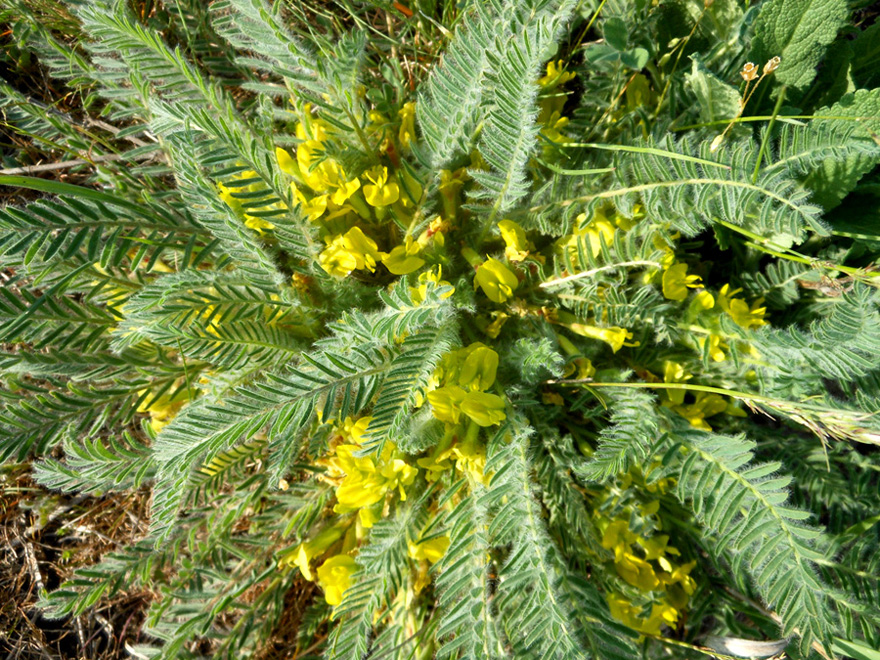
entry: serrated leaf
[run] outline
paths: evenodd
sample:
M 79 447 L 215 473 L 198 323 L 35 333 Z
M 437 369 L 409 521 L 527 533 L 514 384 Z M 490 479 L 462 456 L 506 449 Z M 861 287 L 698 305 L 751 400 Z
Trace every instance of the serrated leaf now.
M 813 192 L 813 200 L 829 210 L 837 206 L 843 198 L 853 190 L 861 178 L 876 166 L 880 160 L 880 156 L 871 154 L 853 154 L 843 160 L 827 159 L 804 179 L 804 186 Z M 853 94 L 849 94 L 830 107 L 821 109 L 815 113 L 819 116 L 836 117 L 828 120 L 816 119 L 811 123 L 818 126 L 840 125 L 857 126 L 853 134 L 872 141 L 880 132 L 880 88 L 871 90 L 858 90 Z M 837 119 L 843 117 L 852 119 Z
M 781 62 L 774 75 L 778 82 L 798 90 L 805 89 L 816 77 L 816 67 L 824 56 L 826 48 L 835 38 L 847 17 L 847 6 L 845 0 L 771 0 L 761 6 L 754 30 L 755 35 L 750 57 L 761 69 L 765 62 L 775 56 L 780 56 Z

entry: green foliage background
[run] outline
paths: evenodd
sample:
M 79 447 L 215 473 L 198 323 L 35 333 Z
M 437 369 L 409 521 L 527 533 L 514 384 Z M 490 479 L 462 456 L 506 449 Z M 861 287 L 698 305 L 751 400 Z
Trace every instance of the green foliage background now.
M 29 464 L 36 482 L 60 493 L 94 495 L 150 488 L 150 534 L 78 570 L 40 602 L 47 617 L 77 616 L 119 591 L 142 589 L 153 594 L 137 654 L 160 658 L 260 656 L 283 619 L 289 600 L 317 568 L 320 588 L 301 615 L 291 658 L 626 658 L 736 656 L 738 640 L 782 642 L 752 649 L 753 656 L 880 658 L 880 452 L 880 278 L 880 31 L 877 11 L 861 0 L 501 0 L 446 2 L 90 1 L 53 3 L 6 0 L 0 12 L 10 27 L 0 99 L 4 128 L 19 148 L 5 150 L 1 184 L 20 196 L 0 210 L 0 460 Z M 340 505 L 339 442 L 357 444 L 357 458 L 383 479 L 379 500 L 348 510 Z M 482 362 L 481 409 L 456 402 L 445 416 L 436 393 L 477 382 L 457 373 L 477 341 L 497 355 L 497 369 Z M 35 98 L 16 78 L 32 62 L 77 101 L 69 112 Z M 358 178 L 359 190 L 310 218 L 322 191 L 316 175 Z M 345 557 L 344 596 L 334 604 L 320 568 L 330 557 Z M 394 203 L 376 203 L 384 185 L 398 189 Z M 374 242 L 354 244 L 353 227 Z M 410 246 L 408 267 L 392 264 Z

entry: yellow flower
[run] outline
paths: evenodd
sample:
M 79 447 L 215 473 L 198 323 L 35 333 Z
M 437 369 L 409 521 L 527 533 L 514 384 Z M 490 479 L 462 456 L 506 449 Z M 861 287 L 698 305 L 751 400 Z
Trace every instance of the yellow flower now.
M 454 288 L 451 283 L 442 279 L 442 267 L 438 265 L 436 270 L 432 270 L 420 274 L 418 278 L 418 287 L 410 287 L 409 292 L 414 302 L 417 304 L 421 303 L 425 298 L 429 285 L 434 286 L 446 286 L 451 289 L 443 294 L 442 298 L 449 298 L 454 292 Z
M 480 392 L 469 392 L 459 406 L 464 413 L 479 426 L 486 427 L 498 424 L 506 418 L 505 409 L 505 400 L 501 397 L 490 393 Z
M 668 299 L 678 301 L 682 301 L 686 299 L 688 294 L 687 288 L 698 288 L 701 277 L 694 275 L 687 275 L 688 266 L 684 263 L 680 263 L 671 266 L 664 271 L 662 279 L 662 289 L 664 296 Z
M 735 322 L 740 326 L 747 329 L 757 328 L 767 324 L 764 318 L 766 311 L 766 307 L 762 307 L 763 302 L 763 298 L 758 298 L 750 307 L 744 300 L 738 299 L 734 299 L 730 300 L 728 312 Z
M 454 424 L 458 423 L 461 411 L 461 404 L 467 395 L 466 391 L 460 387 L 452 385 L 438 388 L 428 392 L 427 399 L 431 406 L 434 417 L 441 421 Z
M 718 394 L 702 392 L 696 392 L 696 400 L 693 404 L 685 405 L 673 406 L 672 409 L 679 414 L 684 417 L 696 428 L 707 431 L 712 431 L 711 427 L 705 420 L 709 417 L 726 412 L 728 408 L 728 403 Z
M 372 419 L 372 416 L 364 416 L 355 421 L 350 417 L 346 417 L 340 430 L 341 434 L 349 439 L 356 444 L 361 445 L 363 441 L 363 437 Z
M 384 207 L 397 202 L 400 196 L 399 186 L 394 182 L 389 182 L 389 177 L 387 168 L 383 166 L 375 166 L 363 174 L 372 183 L 363 187 L 364 195 L 368 204 L 375 207 Z
M 411 485 L 418 473 L 418 469 L 413 467 L 401 459 L 393 459 L 381 468 L 380 473 L 385 480 L 383 487 L 388 490 L 398 489 L 401 501 L 406 501 L 406 494 L 404 490 L 404 486 Z
M 645 550 L 645 560 L 653 560 L 664 559 L 664 555 L 668 552 L 669 554 L 678 555 L 680 554 L 678 550 L 672 546 L 668 546 L 669 537 L 666 535 L 657 535 L 649 539 L 645 539 L 640 537 L 637 540 L 638 544 Z M 663 561 L 661 561 L 661 566 L 663 566 Z
M 660 582 L 651 564 L 630 552 L 624 552 L 623 557 L 615 562 L 615 567 L 619 575 L 627 582 L 645 592 L 651 591 L 655 589 L 659 586 Z
M 455 457 L 456 469 L 460 472 L 468 475 L 476 482 L 481 483 L 488 487 L 491 476 L 485 474 L 486 456 L 485 447 L 480 446 L 475 439 L 467 439 L 454 445 L 451 450 L 451 455 Z
M 500 311 L 494 311 L 490 313 L 492 321 L 487 324 L 483 331 L 488 337 L 494 339 L 498 337 L 503 326 L 510 317 L 507 313 Z
M 639 621 L 636 615 L 636 610 L 632 603 L 619 594 L 609 593 L 607 597 L 610 612 L 613 617 L 625 625 L 634 629 L 638 629 Z
M 336 555 L 323 563 L 317 570 L 319 584 L 324 591 L 326 602 L 332 606 L 339 605 L 342 601 L 344 593 L 351 585 L 351 576 L 357 568 L 357 564 L 353 558 L 347 555 Z
M 401 121 L 401 125 L 399 131 L 398 138 L 402 146 L 406 149 L 408 149 L 412 140 L 415 139 L 415 104 L 411 102 L 406 102 L 398 112 L 398 115 Z
M 726 360 L 726 355 L 723 349 L 727 345 L 723 343 L 721 336 L 713 333 L 709 335 L 708 340 L 709 345 L 708 349 L 710 357 L 716 362 L 720 362 Z M 707 341 L 707 337 L 703 336 L 698 336 L 696 340 L 701 350 L 705 349 Z
M 575 317 L 569 313 L 559 312 L 559 318 L 560 324 L 579 335 L 589 338 L 603 341 L 609 344 L 615 354 L 624 345 L 631 346 L 639 344 L 631 344 L 625 343 L 633 337 L 632 333 L 623 328 L 615 327 L 602 328 L 582 323 Z
M 340 206 L 352 196 L 360 188 L 361 184 L 359 179 L 356 177 L 348 181 L 340 181 L 331 195 L 332 202 L 338 206 Z
M 297 163 L 286 150 L 280 147 L 276 147 L 275 151 L 276 159 L 281 170 L 287 174 L 296 178 L 301 178 L 301 174 Z
M 353 473 L 346 477 L 336 491 L 337 504 L 333 507 L 336 513 L 346 513 L 375 504 L 383 499 L 387 490 L 384 481 L 380 475 L 374 473 L 367 475 Z
M 347 249 L 343 235 L 338 235 L 331 240 L 327 247 L 319 256 L 319 264 L 328 274 L 339 277 L 345 277 L 358 267 L 358 261 L 356 256 Z
M 760 327 L 767 324 L 764 318 L 766 311 L 766 307 L 762 307 L 763 298 L 758 299 L 750 306 L 743 300 L 734 296 L 742 291 L 741 287 L 731 290 L 730 285 L 726 283 L 719 292 L 718 297 L 719 306 L 732 317 L 735 322 L 742 327 L 748 329 Z
M 477 268 L 475 281 L 491 301 L 501 304 L 512 296 L 519 283 L 515 274 L 501 262 L 493 258 L 489 259 Z
M 687 373 L 683 365 L 667 360 L 664 364 L 664 383 L 683 383 L 692 378 L 692 375 Z M 669 389 L 665 391 L 669 400 L 679 405 L 683 403 L 686 392 L 684 389 Z
M 408 553 L 410 557 L 416 560 L 426 560 L 430 563 L 433 564 L 440 560 L 446 552 L 450 544 L 450 538 L 446 534 L 427 541 L 421 541 L 417 543 L 408 542 Z
M 376 243 L 371 238 L 367 237 L 359 227 L 352 227 L 345 235 L 345 244 L 348 249 L 358 257 L 358 268 L 368 270 L 374 273 L 376 263 L 384 258 L 384 253 L 379 252 Z
M 546 89 L 562 85 L 576 77 L 576 73 L 565 71 L 565 65 L 562 60 L 554 61 L 552 60 L 548 62 L 546 69 L 546 74 L 536 82 L 542 87 Z
M 603 211 L 597 209 L 589 223 L 585 223 L 586 214 L 580 214 L 576 219 L 576 228 L 573 234 L 561 240 L 559 244 L 568 254 L 570 261 L 576 261 L 579 243 L 584 249 L 589 249 L 593 257 L 597 257 L 601 252 L 602 244 L 612 245 L 616 227 L 608 220 Z
M 569 118 L 561 115 L 560 110 L 553 110 L 547 119 L 543 122 L 544 126 L 541 131 L 541 136 L 548 141 L 557 143 L 566 142 L 568 138 L 561 131 L 569 124 Z M 553 152 L 554 146 L 546 144 L 542 144 L 544 153 L 549 154 Z
M 702 290 L 697 293 L 691 303 L 690 309 L 697 313 L 701 311 L 712 309 L 715 304 L 715 299 L 713 295 L 706 290 Z
M 312 222 L 316 221 L 326 212 L 328 204 L 328 194 L 316 195 L 309 199 L 305 196 L 301 190 L 296 186 L 295 182 L 291 182 L 290 187 L 295 199 L 299 202 L 303 214 Z
M 665 602 L 659 604 L 655 603 L 652 608 L 649 618 L 637 628 L 642 632 L 649 634 L 660 635 L 660 626 L 663 624 L 674 626 L 678 619 L 679 614 L 675 607 Z
M 382 261 L 382 262 L 391 273 L 397 275 L 403 275 L 411 273 L 420 268 L 425 264 L 425 260 L 417 256 L 419 254 L 421 246 L 413 240 L 411 236 L 406 236 L 405 243 L 394 248 L 391 251 Z
M 152 394 L 148 394 L 137 407 L 137 412 L 143 413 L 147 411 L 150 415 L 150 426 L 154 432 L 158 433 L 171 422 L 177 413 L 190 397 L 189 391 L 181 388 L 173 398 L 169 397 L 167 393 L 163 394 L 159 398 L 155 398 Z
M 417 241 L 421 247 L 425 247 L 433 240 L 439 247 L 443 247 L 445 243 L 444 232 L 449 230 L 450 225 L 438 215 L 430 222 L 428 226 L 420 235 Z
M 696 589 L 696 584 L 689 574 L 696 565 L 697 562 L 695 560 L 674 568 L 669 574 L 668 581 L 670 584 L 675 583 L 679 584 L 687 595 L 693 595 Z
M 639 538 L 629 529 L 628 521 L 624 520 L 616 520 L 608 524 L 603 534 L 603 538 L 601 543 L 603 548 L 614 550 L 616 560 L 621 559 L 629 546 Z
M 530 249 L 534 249 L 534 246 L 528 241 L 524 230 L 520 225 L 510 220 L 502 220 L 498 225 L 502 237 L 506 244 L 505 255 L 509 261 L 515 262 L 524 260 L 528 255 Z
M 563 376 L 566 378 L 572 378 L 580 380 L 590 379 L 595 374 L 596 370 L 591 361 L 587 358 L 575 358 L 565 366 Z
M 495 382 L 499 358 L 497 352 L 478 342 L 465 349 L 466 357 L 460 369 L 458 380 L 459 385 L 472 391 L 478 390 L 485 391 Z
M 265 219 L 248 214 L 244 211 L 242 199 L 235 197 L 235 191 L 248 192 L 253 192 L 259 190 L 259 184 L 255 183 L 242 187 L 227 186 L 222 183 L 218 183 L 219 195 L 222 200 L 238 215 L 244 218 L 245 225 L 250 228 L 262 234 L 264 230 L 273 229 L 274 225 Z M 256 172 L 248 170 L 236 175 L 235 180 L 249 179 L 257 176 Z
M 417 204 L 421 200 L 423 192 L 423 188 L 420 182 L 404 167 L 399 170 L 398 175 L 397 182 L 400 188 L 400 203 L 404 209 L 409 209 Z
M 324 529 L 313 538 L 306 542 L 300 543 L 291 554 L 285 557 L 280 561 L 280 565 L 293 565 L 297 566 L 305 579 L 311 581 L 315 579 L 309 565 L 311 560 L 325 551 L 343 535 L 345 528 L 339 525 L 335 525 Z
M 328 246 L 319 256 L 319 263 L 330 275 L 347 276 L 353 269 L 366 269 L 374 273 L 377 261 L 381 260 L 387 255 L 378 251 L 377 244 L 371 238 L 367 237 L 359 227 L 353 227 L 343 235 L 338 235 L 331 240 Z

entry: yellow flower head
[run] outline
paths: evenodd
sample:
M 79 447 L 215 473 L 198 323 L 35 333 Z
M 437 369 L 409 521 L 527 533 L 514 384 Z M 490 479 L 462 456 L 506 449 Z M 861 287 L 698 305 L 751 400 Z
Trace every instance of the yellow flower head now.
M 489 259 L 477 268 L 475 281 L 491 301 L 498 303 L 503 303 L 512 296 L 519 283 L 515 274 L 501 262 L 493 258 Z
M 418 278 L 418 287 L 409 287 L 409 292 L 414 302 L 418 304 L 422 302 L 427 294 L 429 285 L 434 286 L 442 285 L 450 287 L 450 290 L 443 294 L 442 298 L 447 298 L 454 294 L 454 289 L 448 281 L 442 280 L 442 267 L 438 265 L 435 271 L 434 269 L 421 273 Z
M 418 257 L 421 247 L 418 243 L 414 242 L 411 236 L 406 236 L 404 244 L 393 248 L 389 254 L 381 261 L 391 273 L 397 275 L 403 275 L 411 273 L 419 269 L 426 263 L 424 259 Z
M 494 311 L 490 313 L 491 321 L 483 328 L 483 332 L 490 338 L 494 339 L 498 337 L 503 326 L 510 317 L 507 313 L 500 311 Z
M 726 412 L 728 408 L 728 404 L 726 400 L 718 394 L 702 392 L 696 393 L 696 400 L 693 404 L 674 406 L 673 409 L 688 420 L 693 427 L 707 431 L 712 431 L 711 426 L 704 420 L 715 415 Z
M 400 143 L 405 149 L 408 149 L 412 140 L 415 139 L 415 104 L 411 102 L 406 102 L 398 112 L 401 123 L 398 136 Z
M 460 367 L 458 379 L 459 385 L 472 391 L 478 390 L 486 391 L 495 381 L 499 358 L 497 352 L 478 342 L 466 348 L 464 363 Z
M 301 178 L 302 176 L 296 160 L 284 149 L 280 147 L 276 147 L 275 151 L 276 159 L 281 170 L 287 174 L 296 178 Z
M 597 257 L 601 252 L 602 244 L 611 245 L 616 229 L 615 225 L 608 220 L 603 211 L 597 210 L 592 217 L 590 222 L 586 223 L 586 214 L 580 214 L 576 219 L 576 228 L 573 234 L 562 240 L 560 244 L 568 253 L 569 258 L 573 261 L 577 258 L 577 252 L 579 243 L 584 245 L 584 249 L 589 249 L 593 257 Z
M 291 182 L 290 187 L 295 199 L 299 202 L 303 214 L 312 222 L 316 221 L 326 212 L 328 204 L 328 194 L 316 195 L 309 200 L 305 195 L 296 185 L 295 182 Z
M 461 410 L 479 426 L 486 427 L 498 424 L 506 418 L 505 407 L 505 402 L 502 397 L 490 393 L 473 391 L 468 393 L 460 405 Z
M 502 237 L 506 244 L 505 255 L 510 262 L 523 261 L 528 255 L 530 249 L 534 249 L 534 247 L 527 239 L 525 232 L 521 226 L 510 220 L 502 220 L 498 225 Z
M 398 489 L 399 494 L 402 501 L 406 501 L 406 495 L 404 487 L 412 484 L 418 473 L 418 469 L 413 467 L 401 459 L 393 459 L 381 468 L 380 474 L 385 479 L 384 488 L 388 490 Z
M 319 264 L 325 271 L 331 275 L 339 277 L 345 277 L 358 267 L 358 257 L 347 249 L 343 235 L 338 235 L 331 240 L 327 247 L 319 256 Z
M 475 439 L 467 439 L 454 445 L 450 451 L 451 455 L 455 457 L 456 469 L 460 472 L 468 475 L 476 482 L 481 483 L 488 487 L 491 476 L 485 474 L 486 456 L 485 447 L 480 445 Z
M 667 360 L 664 364 L 664 383 L 683 383 L 692 378 L 692 375 L 687 373 L 683 365 Z M 665 391 L 667 396 L 673 403 L 682 404 L 686 393 L 684 389 L 670 389 Z
M 690 309 L 697 313 L 706 310 L 712 309 L 715 305 L 715 298 L 711 293 L 705 290 L 698 291 L 691 303 Z
M 323 563 L 317 570 L 319 584 L 325 593 L 325 601 L 332 606 L 339 605 L 342 601 L 344 593 L 351 585 L 351 576 L 357 568 L 357 564 L 353 558 L 347 555 L 336 555 Z
M 688 288 L 695 288 L 699 287 L 700 277 L 695 275 L 687 275 L 688 266 L 684 263 L 680 263 L 671 266 L 664 271 L 662 279 L 662 288 L 664 296 L 668 299 L 678 301 L 682 301 L 686 299 L 688 294 Z
M 354 444 L 361 445 L 363 441 L 363 437 L 372 419 L 372 416 L 364 416 L 355 421 L 349 415 L 343 422 L 342 427 L 338 430 L 341 435 Z
M 302 180 L 315 192 L 324 192 L 337 187 L 345 180 L 345 174 L 342 167 L 333 158 L 323 157 L 323 145 L 317 140 L 306 140 L 297 146 L 297 162 Z
M 565 71 L 565 64 L 562 60 L 554 61 L 552 60 L 548 62 L 545 75 L 536 82 L 543 88 L 550 89 L 564 84 L 576 77 L 576 73 Z
M 400 197 L 400 192 L 398 184 L 389 180 L 387 167 L 381 166 L 375 166 L 363 174 L 372 184 L 363 186 L 364 195 L 368 204 L 375 207 L 384 207 L 397 202 Z
M 294 550 L 292 554 L 282 559 L 281 564 L 298 566 L 304 578 L 311 581 L 315 579 L 309 565 L 311 560 L 325 551 L 343 535 L 345 529 L 338 524 L 324 529 L 313 538 L 308 541 L 299 544 Z
M 764 319 L 766 312 L 766 307 L 761 306 L 763 303 L 763 298 L 759 298 L 750 306 L 743 300 L 735 298 L 729 301 L 728 312 L 735 322 L 740 326 L 747 329 L 753 329 L 768 324 Z
M 440 560 L 446 552 L 450 544 L 450 538 L 446 534 L 427 541 L 421 541 L 417 543 L 408 542 L 408 553 L 410 557 L 416 560 L 426 560 L 430 563 L 433 564 Z
M 564 316 L 560 315 L 561 324 L 577 334 L 589 338 L 603 341 L 610 345 L 614 354 L 621 349 L 624 345 L 629 346 L 638 345 L 627 343 L 633 337 L 632 333 L 623 328 L 617 327 L 602 328 L 582 323 L 575 319 L 570 322 L 561 320 L 569 315 Z
M 427 395 L 427 399 L 431 406 L 434 417 L 443 422 L 454 424 L 458 423 L 461 411 L 461 404 L 467 395 L 466 391 L 460 387 L 454 385 L 450 385 L 431 390 Z
M 708 338 L 708 352 L 713 361 L 718 362 L 726 360 L 726 355 L 723 349 L 728 346 L 722 341 L 722 336 L 715 334 L 710 334 Z M 701 350 L 705 349 L 707 341 L 707 336 L 698 336 L 696 340 Z
M 328 246 L 319 257 L 319 263 L 329 274 L 345 277 L 354 269 L 366 269 L 374 273 L 377 261 L 382 260 L 386 255 L 378 250 L 377 244 L 371 238 L 367 237 L 359 227 L 354 227 L 343 235 L 338 235 L 331 240 Z
M 625 581 L 643 591 L 648 592 L 654 590 L 659 586 L 660 582 L 651 564 L 630 552 L 625 552 L 622 558 L 615 562 L 615 567 L 618 573 Z

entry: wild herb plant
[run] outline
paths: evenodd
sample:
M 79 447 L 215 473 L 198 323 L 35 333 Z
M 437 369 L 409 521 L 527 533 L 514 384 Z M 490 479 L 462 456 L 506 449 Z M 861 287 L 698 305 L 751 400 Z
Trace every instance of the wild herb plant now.
M 0 184 L 38 192 L 0 210 L 0 458 L 31 462 L 35 481 L 56 492 L 93 495 L 148 487 L 151 495 L 150 535 L 76 572 L 41 604 L 54 618 L 78 615 L 114 592 L 141 589 L 153 594 L 138 658 L 260 657 L 294 592 L 313 591 L 289 658 L 609 658 L 773 655 L 877 658 L 880 358 L 877 260 L 880 255 L 880 53 L 877 14 L 846 0 L 533 0 L 265 3 L 261 0 L 67 1 L 61 28 L 42 5 L 10 0 L 6 10 L 20 48 L 81 101 L 76 117 L 35 101 L 9 80 L 1 81 L 4 124 L 60 166 L 8 161 Z

